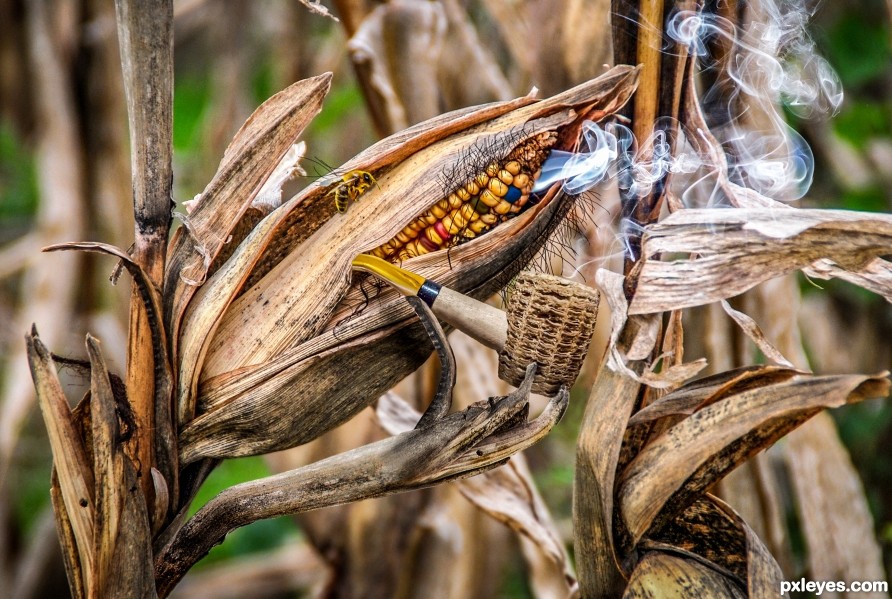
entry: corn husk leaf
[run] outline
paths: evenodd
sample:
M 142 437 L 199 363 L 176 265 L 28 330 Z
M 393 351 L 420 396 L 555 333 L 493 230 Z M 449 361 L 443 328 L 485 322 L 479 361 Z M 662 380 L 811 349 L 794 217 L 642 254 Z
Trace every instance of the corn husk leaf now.
M 216 260 L 266 180 L 303 130 L 321 109 L 321 103 L 330 86 L 331 74 L 326 74 L 298 82 L 267 100 L 240 129 L 227 149 L 217 172 L 184 222 L 185 226 L 178 229 L 170 243 L 169 260 L 166 267 L 164 309 L 168 331 L 175 340 L 179 335 L 180 319 L 197 287 L 204 282 Z
M 651 530 L 658 530 L 703 491 L 750 456 L 767 447 L 822 409 L 859 401 L 868 397 L 883 397 L 888 395 L 890 383 L 885 375 L 871 376 L 857 375 L 821 376 L 796 375 L 788 380 L 733 394 L 696 412 L 661 435 L 640 452 L 625 471 L 620 486 L 620 511 L 634 542 Z
M 614 541 L 615 482 L 618 462 L 626 427 L 640 389 L 640 382 L 605 366 L 608 357 L 605 353 L 605 360 L 600 369 L 588 400 L 578 439 L 573 501 L 575 529 L 574 541 L 577 555 L 584 555 L 590 558 L 577 562 L 579 580 L 596 581 L 605 596 L 616 595 L 625 583 L 617 565 L 622 561 Z
M 71 411 L 56 373 L 54 362 L 48 350 L 37 335 L 36 329 L 32 329 L 31 334 L 26 337 L 28 356 L 40 408 L 43 415 L 54 457 L 54 466 L 58 473 L 58 493 L 53 495 L 62 501 L 55 504 L 65 510 L 56 510 L 57 518 L 63 519 L 60 528 L 71 531 L 71 537 L 66 536 L 66 562 L 69 566 L 68 573 L 72 580 L 76 580 L 74 564 L 83 576 L 82 585 L 87 593 L 95 592 L 95 553 L 93 549 L 95 518 L 94 489 L 92 467 L 81 437 L 73 421 Z
M 706 304 L 737 295 L 768 279 L 811 266 L 820 260 L 830 260 L 837 270 L 827 269 L 821 272 L 830 277 L 842 269 L 854 276 L 870 276 L 877 267 L 875 259 L 892 248 L 892 216 L 852 211 L 826 210 L 725 209 L 721 210 L 685 210 L 676 212 L 657 224 L 649 226 L 642 246 L 642 258 L 633 274 L 636 284 L 628 314 L 646 314 Z
M 672 393 L 663 396 L 634 414 L 629 421 L 630 426 L 674 416 L 687 416 L 713 403 L 731 395 L 785 381 L 802 372 L 793 369 L 770 366 L 748 366 L 704 377 L 688 384 Z
M 651 369 L 637 372 L 627 362 L 645 359 L 654 349 L 660 329 L 660 319 L 653 315 L 628 315 L 628 303 L 624 290 L 625 277 L 601 268 L 596 274 L 596 282 L 603 292 L 611 309 L 611 335 L 606 354 L 607 359 L 606 366 L 613 370 L 648 386 L 661 389 L 675 387 L 692 378 L 706 366 L 706 362 L 703 358 L 687 363 L 675 361 L 665 364 L 660 372 L 653 372 L 656 362 L 651 365 Z M 625 351 L 618 343 L 621 334 L 626 334 L 632 337 Z
M 91 366 L 91 385 L 89 418 L 92 434 L 90 438 L 96 487 L 96 503 L 94 535 L 95 574 L 94 581 L 103 596 L 137 596 L 149 599 L 155 596 L 152 563 L 151 531 L 149 525 L 145 500 L 137 485 L 136 473 L 129 458 L 125 454 L 119 430 L 116 403 L 105 362 L 98 341 L 88 335 L 86 344 Z M 132 595 L 134 589 L 139 589 L 139 595 Z
M 195 297 L 184 321 L 182 340 L 181 415 L 187 415 L 197 392 L 203 413 L 184 429 L 182 456 L 187 461 L 209 456 L 245 455 L 279 449 L 306 442 L 351 417 L 415 367 L 428 355 L 427 343 L 406 302 L 386 291 L 358 316 L 339 323 L 356 309 L 355 297 L 362 297 L 358 284 L 350 288 L 350 260 L 390 239 L 419 213 L 445 194 L 436 174 L 467 166 L 469 148 L 504 146 L 506 142 L 572 124 L 582 115 L 597 119 L 621 106 L 634 88 L 637 70 L 621 66 L 599 79 L 542 102 L 526 99 L 443 116 L 382 141 L 344 165 L 337 173 L 359 168 L 374 173 L 378 183 L 344 214 L 336 214 L 327 192 L 341 179 L 335 174 L 321 179 L 264 219 Z M 486 297 L 501 287 L 529 258 L 569 209 L 569 200 L 554 190 L 539 205 L 471 243 L 409 260 L 403 266 L 475 297 Z M 395 341 L 397 330 L 405 336 Z

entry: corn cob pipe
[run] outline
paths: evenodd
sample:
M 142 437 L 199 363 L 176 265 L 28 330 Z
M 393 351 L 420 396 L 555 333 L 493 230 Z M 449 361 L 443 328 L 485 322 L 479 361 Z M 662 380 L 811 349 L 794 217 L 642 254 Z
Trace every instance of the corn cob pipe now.
M 499 352 L 499 377 L 516 386 L 522 382 L 528 365 L 533 361 L 539 365 L 533 386 L 534 392 L 552 395 L 563 385 L 571 386 L 577 377 L 591 340 L 596 322 L 599 294 L 596 290 L 562 278 L 527 271 L 518 275 L 509 298 L 506 312 L 457 292 L 374 256 L 362 253 L 353 260 L 354 269 L 371 273 L 383 279 L 405 295 L 421 298 L 436 316 L 485 345 Z

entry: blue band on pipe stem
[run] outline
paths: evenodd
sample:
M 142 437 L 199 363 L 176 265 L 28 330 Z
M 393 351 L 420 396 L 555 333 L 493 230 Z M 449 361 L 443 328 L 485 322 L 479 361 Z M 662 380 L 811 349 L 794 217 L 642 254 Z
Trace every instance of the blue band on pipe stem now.
M 422 285 L 416 295 L 425 302 L 428 306 L 432 306 L 438 295 L 442 286 L 435 282 L 428 280 L 426 280 Z

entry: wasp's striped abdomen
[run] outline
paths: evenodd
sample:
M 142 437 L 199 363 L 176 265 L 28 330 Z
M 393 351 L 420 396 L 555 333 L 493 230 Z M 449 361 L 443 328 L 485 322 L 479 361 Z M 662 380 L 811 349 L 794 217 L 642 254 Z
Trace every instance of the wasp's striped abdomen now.
M 336 209 L 339 212 L 346 212 L 350 200 L 356 201 L 369 189 L 376 184 L 376 180 L 372 174 L 366 171 L 360 170 L 354 170 L 344 175 L 340 183 L 325 195 L 333 195 Z
M 370 253 L 378 257 L 396 262 L 457 245 L 474 238 L 521 211 L 528 203 L 535 178 L 557 137 L 554 132 L 546 132 L 523 141 L 502 160 L 494 160 L 460 186 L 415 219 L 393 238 Z

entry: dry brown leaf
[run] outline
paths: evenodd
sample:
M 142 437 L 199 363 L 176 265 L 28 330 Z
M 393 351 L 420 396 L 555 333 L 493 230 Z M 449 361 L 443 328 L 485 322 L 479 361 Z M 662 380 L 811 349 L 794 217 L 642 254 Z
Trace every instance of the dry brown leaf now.
M 169 334 L 175 339 L 179 337 L 180 319 L 198 285 L 204 282 L 214 261 L 228 242 L 231 233 L 275 167 L 313 117 L 320 111 L 322 100 L 330 87 L 331 73 L 296 83 L 266 101 L 241 128 L 227 149 L 217 172 L 184 222 L 185 226 L 178 229 L 170 243 L 164 283 L 165 295 L 164 310 Z
M 31 334 L 26 337 L 28 356 L 40 408 L 43 415 L 54 457 L 54 464 L 58 474 L 60 494 L 76 546 L 76 553 L 65 558 L 70 561 L 77 561 L 84 576 L 83 585 L 88 594 L 97 592 L 93 576 L 95 571 L 94 534 L 95 511 L 94 496 L 94 484 L 91 465 L 80 435 L 73 422 L 70 407 L 61 387 L 52 357 L 37 335 L 36 329 L 32 329 Z
M 623 586 L 624 582 L 617 565 L 622 559 L 617 555 L 613 535 L 613 524 L 616 470 L 627 422 L 639 393 L 640 385 L 635 379 L 616 372 L 602 364 L 588 400 L 583 421 L 580 427 L 574 483 L 574 521 L 576 525 L 574 539 L 577 556 L 584 555 L 590 558 L 577 562 L 580 581 L 598 585 L 604 597 L 616 594 Z
M 798 375 L 790 380 L 741 392 L 727 397 L 700 410 L 662 434 L 637 455 L 623 475 L 620 491 L 622 517 L 632 537 L 636 541 L 649 530 L 657 529 L 701 492 L 754 453 L 763 449 L 822 409 L 873 397 L 888 395 L 890 380 L 884 376 L 847 375 L 818 377 Z
M 658 549 L 674 551 L 699 561 L 721 572 L 731 581 L 737 582 L 741 587 L 745 586 L 747 577 L 747 550 L 746 537 L 735 519 L 717 506 L 715 498 L 708 494 L 704 494 L 653 535 L 645 537 L 638 543 L 637 548 L 643 551 Z
M 555 597 L 571 597 L 576 591 L 577 583 L 565 548 L 547 508 L 537 490 L 522 455 L 516 455 L 504 466 L 480 475 L 458 481 L 457 485 L 462 494 L 475 505 L 494 518 L 502 522 L 531 541 L 528 550 L 532 552 L 534 561 L 544 558 L 549 564 L 549 568 L 540 570 L 540 578 L 531 581 L 532 585 L 551 590 Z
M 162 319 L 162 301 L 161 296 L 146 272 L 125 252 L 113 246 L 97 242 L 70 242 L 47 247 L 43 251 L 49 252 L 75 250 L 103 253 L 118 258 L 131 276 L 136 293 L 142 303 L 150 335 L 151 353 L 153 360 L 152 377 L 154 394 L 155 418 L 152 434 L 155 465 L 159 470 L 166 484 L 173 484 L 173 495 L 177 495 L 177 442 L 171 412 L 173 377 L 168 348 L 168 341 Z
M 770 555 L 778 562 L 782 570 L 788 577 L 793 575 L 793 556 L 785 519 L 785 513 L 781 487 L 774 466 L 771 450 L 758 454 L 733 471 L 722 480 L 717 488 L 722 498 L 733 503 L 734 508 L 755 536 L 764 541 Z
M 754 343 L 765 356 L 778 365 L 793 368 L 794 366 L 766 337 L 754 319 L 742 312 L 734 309 L 726 300 L 721 300 L 720 304 L 725 311 Z
M 751 389 L 756 389 L 787 380 L 802 372 L 796 370 L 770 366 L 748 366 L 701 378 L 688 384 L 672 393 L 666 395 L 635 413 L 629 421 L 630 426 L 663 418 L 669 416 L 687 416 L 708 405 L 730 395 Z
M 765 597 L 772 596 L 779 590 L 782 573 L 775 559 L 751 527 L 729 505 L 710 495 L 709 500 L 720 510 L 724 511 L 737 525 L 744 532 L 746 545 L 747 583 L 748 597 Z
M 634 271 L 635 289 L 629 307 L 629 315 L 654 313 L 705 304 L 737 295 L 761 282 L 795 270 L 803 269 L 822 259 L 832 260 L 838 267 L 856 274 L 869 267 L 877 255 L 887 253 L 892 243 L 892 215 L 835 210 L 707 209 L 678 211 L 647 230 L 642 247 L 642 258 Z
M 660 319 L 654 315 L 628 315 L 628 304 L 624 290 L 625 277 L 604 269 L 599 269 L 596 274 L 596 283 L 604 294 L 611 311 L 611 335 L 605 355 L 607 359 L 606 366 L 641 383 L 657 389 L 663 389 L 679 385 L 693 377 L 706 366 L 705 359 L 700 359 L 687 363 L 666 363 L 660 372 L 653 371 L 659 361 L 655 360 L 649 369 L 639 373 L 629 367 L 628 361 L 645 360 L 654 349 L 660 329 Z M 620 334 L 632 334 L 632 339 L 627 350 L 623 351 L 618 342 Z
M 95 483 L 95 502 L 93 550 L 95 570 L 93 580 L 101 594 L 107 593 L 109 580 L 115 567 L 114 554 L 117 547 L 122 506 L 127 490 L 120 487 L 125 483 L 123 450 L 119 443 L 118 417 L 116 413 L 116 404 L 104 359 L 98 341 L 88 335 L 86 342 L 91 374 L 90 413 L 93 471 Z
M 828 260 L 820 260 L 812 264 L 805 272 L 810 276 L 823 279 L 840 278 L 884 297 L 888 302 L 892 302 L 892 263 L 880 257 L 876 257 L 865 266 L 857 272 L 851 272 L 839 266 Z

